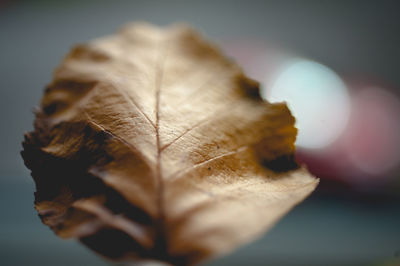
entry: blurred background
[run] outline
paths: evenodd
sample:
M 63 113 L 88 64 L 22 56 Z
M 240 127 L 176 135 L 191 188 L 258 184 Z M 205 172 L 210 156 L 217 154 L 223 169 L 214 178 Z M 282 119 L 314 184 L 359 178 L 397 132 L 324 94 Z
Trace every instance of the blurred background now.
M 296 118 L 299 130 L 297 158 L 322 180 L 315 193 L 277 224 L 269 234 L 225 257 L 211 262 L 205 265 L 400 265 L 400 71 L 400 1 L 209 1 L 108 1 L 104 0 L 36 1 L 0 1 L 0 211 L 0 266 L 46 265 L 113 265 L 98 257 L 76 242 L 60 240 L 42 224 L 33 208 L 34 185 L 19 155 L 24 132 L 32 130 L 33 115 L 32 110 L 39 102 L 44 86 L 50 81 L 53 68 L 57 66 L 73 44 L 112 33 L 126 22 L 140 20 L 162 25 L 178 22 L 188 22 L 222 47 L 227 54 L 241 64 L 248 75 L 261 82 L 261 95 L 270 101 L 287 101 Z

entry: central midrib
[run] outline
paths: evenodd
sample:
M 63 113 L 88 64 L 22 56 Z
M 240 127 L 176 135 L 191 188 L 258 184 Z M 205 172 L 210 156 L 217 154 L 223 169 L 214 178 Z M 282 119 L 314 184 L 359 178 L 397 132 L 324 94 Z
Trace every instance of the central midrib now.
M 163 240 L 161 246 L 165 245 L 165 221 L 164 198 L 164 186 L 162 168 L 162 164 L 161 155 L 162 153 L 160 135 L 160 102 L 162 83 L 163 79 L 164 65 L 167 55 L 167 51 L 165 41 L 160 40 L 158 47 L 156 47 L 160 50 L 159 57 L 156 61 L 155 82 L 155 88 L 156 86 L 155 95 L 156 100 L 155 107 L 156 118 L 155 129 L 156 139 L 157 153 L 155 174 L 156 188 L 156 202 L 158 211 L 157 224 L 157 233 Z

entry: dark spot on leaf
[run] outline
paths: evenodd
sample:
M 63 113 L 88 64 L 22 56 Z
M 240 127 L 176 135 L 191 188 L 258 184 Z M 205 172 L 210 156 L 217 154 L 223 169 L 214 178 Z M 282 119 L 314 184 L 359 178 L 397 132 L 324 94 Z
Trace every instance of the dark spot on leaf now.
M 264 165 L 268 168 L 272 170 L 277 172 L 281 172 L 298 169 L 300 167 L 299 166 L 295 160 L 294 155 L 290 154 L 292 155 L 284 155 L 280 156 L 273 160 L 272 161 L 264 162 Z

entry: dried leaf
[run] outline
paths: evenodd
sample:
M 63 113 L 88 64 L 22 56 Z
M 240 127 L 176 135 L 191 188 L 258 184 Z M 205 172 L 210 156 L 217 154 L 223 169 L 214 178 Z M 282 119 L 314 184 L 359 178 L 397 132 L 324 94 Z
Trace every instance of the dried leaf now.
M 319 182 L 304 169 L 298 167 L 293 158 L 295 135 L 294 120 L 285 104 L 272 104 L 262 101 L 258 93 L 258 84 L 244 76 L 238 66 L 223 56 L 217 48 L 204 41 L 196 32 L 182 25 L 162 29 L 145 24 L 126 25 L 118 34 L 75 47 L 55 71 L 54 79 L 46 90 L 35 119 L 35 131 L 26 135 L 22 155 L 36 183 L 35 206 L 43 222 L 62 238 L 77 238 L 87 246 L 108 258 L 118 260 L 152 259 L 179 265 L 194 264 L 212 256 L 223 254 L 263 233 L 295 205 L 305 198 Z

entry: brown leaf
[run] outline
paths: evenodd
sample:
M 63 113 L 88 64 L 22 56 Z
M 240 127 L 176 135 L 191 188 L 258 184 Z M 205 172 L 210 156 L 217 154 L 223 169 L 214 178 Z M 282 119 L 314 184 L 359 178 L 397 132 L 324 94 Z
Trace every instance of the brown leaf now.
M 75 47 L 56 70 L 53 81 L 47 88 L 35 121 L 35 131 L 26 135 L 22 154 L 26 164 L 31 170 L 37 187 L 35 206 L 43 222 L 62 238 L 76 238 L 105 257 L 118 260 L 152 259 L 180 265 L 197 263 L 212 256 L 223 254 L 263 233 L 295 205 L 305 198 L 319 182 L 304 169 L 298 167 L 293 158 L 295 135 L 294 120 L 285 104 L 272 104 L 262 101 L 258 93 L 258 83 L 245 77 L 237 65 L 223 56 L 217 48 L 206 42 L 194 31 L 182 25 L 162 29 L 145 24 L 127 25 L 117 34 Z

